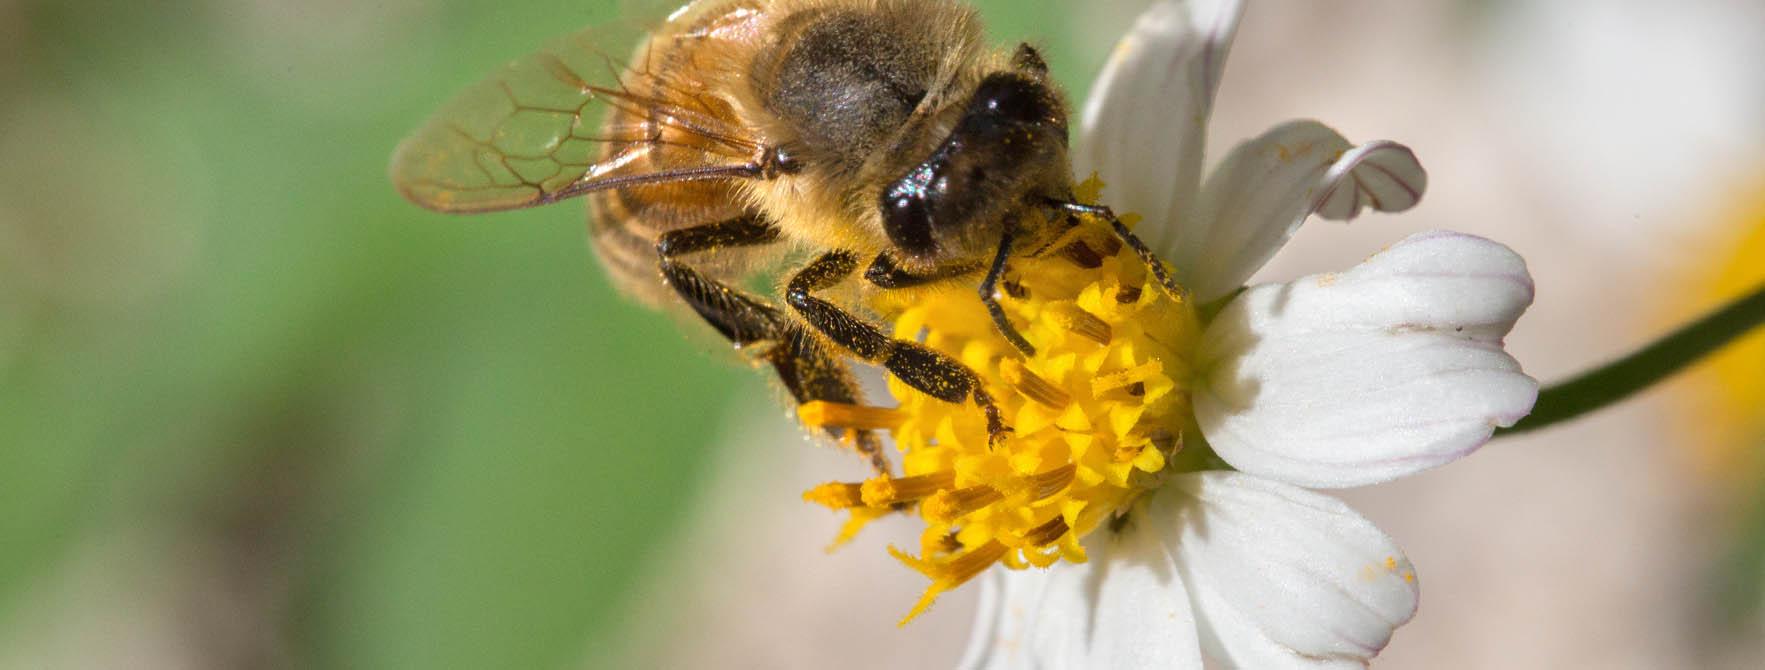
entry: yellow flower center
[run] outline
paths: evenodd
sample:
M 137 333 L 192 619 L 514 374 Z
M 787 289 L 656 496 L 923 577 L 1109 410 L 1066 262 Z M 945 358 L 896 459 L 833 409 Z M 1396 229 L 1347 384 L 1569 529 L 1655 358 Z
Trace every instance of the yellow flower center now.
M 806 492 L 805 499 L 852 514 L 838 541 L 849 539 L 865 522 L 899 509 L 913 509 L 926 524 L 917 556 L 893 547 L 890 552 L 933 582 L 903 623 L 925 610 L 941 592 L 954 589 L 997 562 L 1016 569 L 1087 560 L 1081 538 L 1120 515 L 1156 485 L 1192 421 L 1187 390 L 1192 355 L 1200 326 L 1192 304 L 1165 291 L 1135 254 L 1098 223 L 1088 221 L 1070 231 L 1040 256 L 1014 258 L 999 291 L 1003 309 L 1037 353 L 1025 357 L 1000 334 L 974 291 L 951 288 L 918 292 L 881 291 L 874 307 L 893 322 L 895 337 L 918 340 L 965 363 L 980 376 L 1012 432 L 991 446 L 985 419 L 975 405 L 942 402 L 891 378 L 889 388 L 900 404 L 895 409 L 820 403 L 805 404 L 799 412 L 806 424 L 886 430 L 903 456 L 903 476 L 826 484 Z

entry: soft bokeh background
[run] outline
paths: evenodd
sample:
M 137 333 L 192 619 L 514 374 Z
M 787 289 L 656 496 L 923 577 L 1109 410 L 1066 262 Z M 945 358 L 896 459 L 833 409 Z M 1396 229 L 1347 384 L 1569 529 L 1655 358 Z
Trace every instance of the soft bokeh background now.
M 820 553 L 838 520 L 796 498 L 805 486 L 862 471 L 854 460 L 810 444 L 786 420 L 763 377 L 713 360 L 668 321 L 620 301 L 590 261 L 577 205 L 466 219 L 427 214 L 399 200 L 384 177 L 392 145 L 454 90 L 551 38 L 653 1 L 230 0 L 162 2 L 0 0 L 0 668 L 948 666 L 965 637 L 973 593 L 956 593 L 907 630 L 892 627 L 922 584 L 882 552 L 912 529 L 883 524 L 837 555 Z M 1342 267 L 1413 230 L 1448 227 L 1504 240 L 1530 259 L 1540 296 L 1509 345 L 1544 380 L 1586 368 L 1765 279 L 1765 9 L 1755 2 L 1357 2 L 1265 2 L 1250 9 L 1228 67 L 1214 131 L 1214 152 L 1290 116 L 1317 116 L 1358 140 L 1387 137 L 1413 145 L 1434 177 L 1422 207 L 1405 215 L 1309 226 L 1268 271 L 1269 278 Z M 1343 495 L 1401 542 L 1423 572 L 1424 607 L 1382 658 L 1387 667 L 1754 667 L 1765 654 L 1759 604 L 1765 596 L 1764 340 L 1750 346 L 1594 420 L 1493 445 L 1458 465 Z M 1113 39 L 1145 2 L 1089 4 L 979 1 L 997 40 L 1036 39 L 1078 99 Z

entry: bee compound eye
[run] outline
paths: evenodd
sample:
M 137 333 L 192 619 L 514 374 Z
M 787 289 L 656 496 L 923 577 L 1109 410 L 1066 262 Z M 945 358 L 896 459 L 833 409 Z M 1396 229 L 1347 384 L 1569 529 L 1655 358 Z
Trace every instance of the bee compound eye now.
M 1042 92 L 1039 84 L 1015 76 L 996 75 L 989 78 L 977 89 L 973 104 L 985 110 L 987 114 L 995 117 L 1019 121 L 1035 121 L 1049 116 L 1049 103 Z
M 936 247 L 932 235 L 932 226 L 930 209 L 923 194 L 891 189 L 890 193 L 885 194 L 882 204 L 882 215 L 885 232 L 893 243 L 902 250 L 912 254 L 927 254 Z

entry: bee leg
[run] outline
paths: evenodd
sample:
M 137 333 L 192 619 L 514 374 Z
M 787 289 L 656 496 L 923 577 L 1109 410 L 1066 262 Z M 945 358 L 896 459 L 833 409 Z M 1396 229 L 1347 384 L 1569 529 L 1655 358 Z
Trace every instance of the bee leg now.
M 912 341 L 893 339 L 875 325 L 861 320 L 831 303 L 813 296 L 813 292 L 833 287 L 856 271 L 858 258 L 852 251 L 836 250 L 825 253 L 797 272 L 787 283 L 787 301 L 807 323 L 837 344 L 863 359 L 880 365 L 909 386 L 946 402 L 961 403 L 970 397 L 985 412 L 990 439 L 996 441 L 1009 431 L 996 404 L 983 388 L 978 377 L 963 364 L 943 354 Z
M 781 335 L 781 345 L 768 355 L 769 362 L 799 405 L 818 400 L 855 405 L 862 404 L 862 392 L 848 365 L 832 355 L 823 343 L 791 321 L 788 333 Z M 890 475 L 890 466 L 879 437 L 871 430 L 851 429 L 854 449 L 868 458 L 873 469 L 878 475 Z M 826 432 L 837 439 L 844 429 L 829 427 Z
M 1056 200 L 1050 202 L 1051 205 L 1068 212 L 1100 218 L 1110 223 L 1115 234 L 1132 249 L 1145 265 L 1149 268 L 1164 290 L 1174 299 L 1181 301 L 1188 298 L 1188 291 L 1181 287 L 1170 274 L 1168 266 L 1141 240 L 1131 232 L 1107 206 L 1093 205 Z
M 757 298 L 709 278 L 681 261 L 680 256 L 732 246 L 756 246 L 774 243 L 778 240 L 779 230 L 757 217 L 747 216 L 726 221 L 670 231 L 660 236 L 656 245 L 660 269 L 664 278 L 680 297 L 721 334 L 739 347 L 771 339 L 779 329 L 779 324 L 786 321 L 776 308 Z
M 860 405 L 862 393 L 848 366 L 773 305 L 705 276 L 679 259 L 686 254 L 713 251 L 719 247 L 764 245 L 778 241 L 778 230 L 756 217 L 744 217 L 733 220 L 671 231 L 662 235 L 656 244 L 660 268 L 667 282 L 691 308 L 735 345 L 746 346 L 769 341 L 778 344 L 764 356 L 797 404 L 819 400 Z M 880 439 L 870 430 L 853 430 L 853 446 L 866 457 L 877 474 L 889 474 L 890 467 Z M 828 428 L 827 433 L 837 440 L 844 429 Z
M 979 296 L 996 326 L 997 330 L 1025 356 L 1034 356 L 1036 350 L 1009 321 L 997 297 L 997 285 L 1004 272 L 1014 239 L 1011 229 L 1007 229 L 1001 240 L 988 272 L 979 287 Z
M 864 273 L 865 279 L 875 286 L 886 289 L 908 288 L 968 274 L 981 269 L 982 265 L 974 263 L 960 263 L 934 269 L 926 274 L 916 275 L 900 267 L 887 251 L 877 254 Z M 988 273 L 979 288 L 979 295 L 1001 334 L 1026 356 L 1033 356 L 1036 350 L 1007 319 L 996 297 L 996 287 L 1003 274 L 1005 264 L 1012 242 L 1012 236 L 1008 234 L 1002 239 L 1000 248 Z
M 867 268 L 863 277 L 871 284 L 884 289 L 910 288 L 969 274 L 979 270 L 982 266 L 975 263 L 959 263 L 936 268 L 924 274 L 914 274 L 900 267 L 897 261 L 886 251 L 878 254 Z

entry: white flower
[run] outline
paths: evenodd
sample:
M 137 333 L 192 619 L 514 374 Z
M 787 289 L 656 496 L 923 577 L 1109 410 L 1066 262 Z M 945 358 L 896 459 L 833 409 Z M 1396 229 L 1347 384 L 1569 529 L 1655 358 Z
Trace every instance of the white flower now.
M 1354 487 L 1404 476 L 1460 458 L 1530 411 L 1538 386 L 1503 349 L 1501 339 L 1532 300 L 1533 286 L 1522 259 L 1498 243 L 1467 235 L 1437 232 L 1410 236 L 1346 272 L 1252 287 L 1232 298 L 1202 333 L 1192 394 L 1196 422 L 1209 445 L 1236 470 L 1177 474 L 1149 496 L 1119 531 L 1100 530 L 1085 539 L 1089 562 L 1046 569 L 992 570 L 985 581 L 977 627 L 963 666 L 987 668 L 1282 667 L 1363 666 L 1416 611 L 1418 592 L 1414 569 L 1391 539 L 1339 501 L 1300 487 Z M 1142 16 L 1111 57 L 1086 108 L 1075 151 L 1076 175 L 1099 174 L 1107 185 L 1105 204 L 1146 217 L 1138 233 L 1173 266 L 1201 303 L 1231 296 L 1312 214 L 1350 220 L 1365 207 L 1396 212 L 1417 204 L 1426 176 L 1408 148 L 1387 141 L 1354 146 L 1317 121 L 1291 121 L 1237 147 L 1203 181 L 1201 171 L 1206 121 L 1242 7 L 1238 1 L 1161 2 Z

